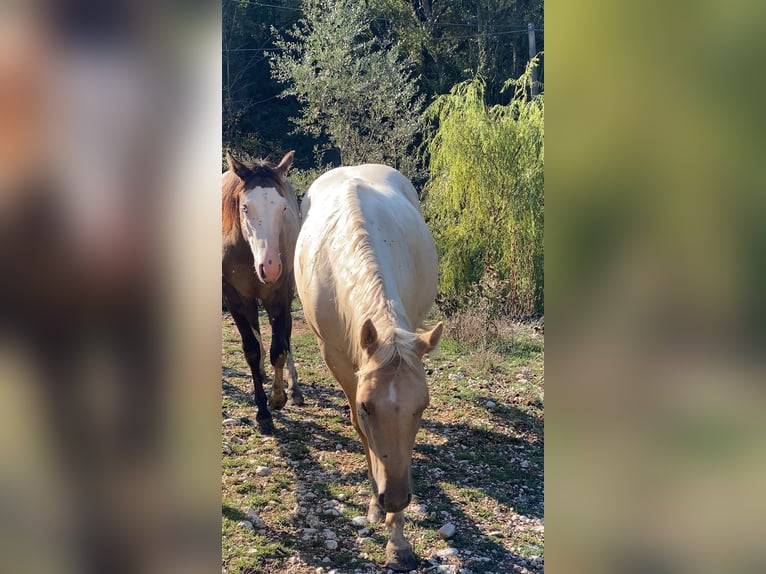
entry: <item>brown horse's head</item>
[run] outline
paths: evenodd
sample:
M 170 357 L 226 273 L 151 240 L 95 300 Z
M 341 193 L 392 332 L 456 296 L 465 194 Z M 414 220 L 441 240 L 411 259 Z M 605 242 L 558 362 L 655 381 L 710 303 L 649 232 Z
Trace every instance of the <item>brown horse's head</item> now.
M 370 466 L 377 489 L 379 505 L 387 512 L 399 512 L 409 505 L 412 494 L 410 471 L 413 446 L 423 412 L 430 402 L 424 369 L 421 360 L 423 355 L 433 349 L 439 341 L 442 331 L 441 322 L 432 330 L 421 335 L 396 330 L 394 336 L 396 343 L 380 343 L 374 324 L 368 319 L 362 327 L 361 343 L 368 355 L 369 364 L 363 366 L 359 373 L 355 403 L 355 415 L 356 423 L 366 439 L 369 448 Z
M 242 180 L 236 191 L 236 202 L 232 201 L 232 207 L 239 210 L 238 216 L 242 235 L 249 245 L 253 256 L 256 276 L 264 283 L 272 283 L 278 280 L 282 274 L 284 257 L 292 259 L 292 254 L 281 253 L 280 238 L 286 215 L 297 220 L 297 205 L 292 205 L 286 177 L 293 160 L 294 152 L 290 150 L 275 168 L 264 163 L 246 165 L 236 159 L 227 151 L 227 158 L 230 169 Z

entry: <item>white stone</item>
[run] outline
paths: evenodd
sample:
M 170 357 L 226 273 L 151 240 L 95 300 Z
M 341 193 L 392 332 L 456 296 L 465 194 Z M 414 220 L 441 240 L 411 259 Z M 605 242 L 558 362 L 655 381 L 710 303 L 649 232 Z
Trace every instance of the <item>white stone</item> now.
M 331 561 L 332 560 L 328 557 L 324 557 L 322 560 L 323 563 L 330 563 Z
M 451 556 L 457 555 L 458 554 L 458 550 L 454 548 L 450 547 L 448 547 L 448 548 L 440 550 L 436 552 L 436 555 L 441 558 L 445 558 Z
M 228 418 L 223 421 L 223 426 L 235 426 L 240 424 L 241 422 L 239 418 Z
M 337 534 L 333 531 L 329 529 L 325 529 L 323 532 L 323 536 L 327 539 L 337 540 Z
M 358 545 L 363 545 L 371 542 L 374 540 L 370 537 L 358 537 L 356 541 Z
M 242 527 L 248 530 L 254 530 L 254 526 L 250 521 L 244 520 L 245 521 L 240 521 L 238 524 Z
M 334 550 L 338 548 L 338 544 L 337 540 L 330 539 L 325 541 L 325 547 L 330 550 Z
M 351 523 L 356 526 L 364 526 L 368 523 L 366 517 L 362 516 L 357 516 L 353 518 L 352 517 Z
M 490 408 L 494 408 L 497 406 L 496 403 L 490 400 L 488 400 L 485 404 L 486 407 L 492 409 Z
M 526 460 L 525 460 L 521 462 L 520 465 L 523 468 L 528 468 L 530 463 Z
M 456 531 L 456 527 L 451 523 L 446 523 L 440 528 L 438 532 L 440 536 L 444 539 L 450 538 L 454 535 Z
M 270 475 L 272 471 L 269 467 L 261 466 L 257 466 L 255 471 L 256 475 L 263 477 L 268 476 Z
M 439 574 L 458 574 L 458 567 L 455 565 L 439 565 L 435 571 Z

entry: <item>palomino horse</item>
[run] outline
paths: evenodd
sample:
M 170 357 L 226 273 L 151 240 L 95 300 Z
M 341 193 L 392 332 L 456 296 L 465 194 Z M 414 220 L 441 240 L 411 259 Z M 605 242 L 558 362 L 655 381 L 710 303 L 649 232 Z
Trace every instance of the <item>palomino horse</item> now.
M 285 391 L 283 369 L 287 366 L 290 401 L 297 406 L 303 404 L 290 345 L 292 324 L 291 309 L 295 286 L 293 268 L 293 258 L 300 222 L 297 199 L 286 177 L 295 152 L 289 151 L 276 167 L 263 163 L 245 165 L 226 152 L 230 169 L 222 175 L 222 223 L 223 245 L 222 272 L 224 301 L 234 320 L 242 338 L 244 355 L 253 374 L 255 402 L 258 410 L 256 419 L 262 434 L 273 434 L 274 427 L 268 407 L 281 410 L 289 399 Z M 268 405 L 263 386 L 265 375 L 258 312 L 259 299 L 266 310 L 272 329 L 270 360 L 274 370 L 274 381 Z
M 421 215 L 416 191 L 406 177 L 392 168 L 380 164 L 337 168 L 316 179 L 302 201 L 303 226 L 297 242 L 295 258 L 296 283 L 306 320 L 315 332 L 324 360 L 343 389 L 349 402 L 352 422 L 364 446 L 373 491 L 367 519 L 375 523 L 384 517 L 391 536 L 386 548 L 387 567 L 401 571 L 414 569 L 417 563 L 410 544 L 403 535 L 404 511 L 411 501 L 412 489 L 410 471 L 413 446 L 423 412 L 430 402 L 422 357 L 436 346 L 443 330 L 441 322 L 430 332 L 417 334 L 413 331 L 422 324 L 436 297 L 438 266 L 434 241 Z

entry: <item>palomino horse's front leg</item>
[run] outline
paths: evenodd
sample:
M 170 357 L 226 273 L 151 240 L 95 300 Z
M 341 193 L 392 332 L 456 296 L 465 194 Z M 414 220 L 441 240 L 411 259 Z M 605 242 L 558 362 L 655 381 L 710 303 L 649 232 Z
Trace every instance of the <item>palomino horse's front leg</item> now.
M 403 535 L 404 513 L 401 511 L 396 513 L 385 513 L 385 524 L 389 532 L 389 540 L 386 547 L 386 562 L 385 567 L 395 571 L 406 572 L 417 568 L 417 562 L 411 545 Z M 353 406 L 352 408 L 352 422 L 364 446 L 368 469 L 368 474 L 372 487 L 372 492 L 368 509 L 367 519 L 371 524 L 383 521 L 384 513 L 378 501 L 378 489 L 372 471 L 368 441 L 357 424 Z
M 385 524 L 389 532 L 390 537 L 386 547 L 386 563 L 385 567 L 397 571 L 404 572 L 414 570 L 417 566 L 417 562 L 411 545 L 406 539 L 403 533 L 404 519 L 404 513 L 402 511 L 395 513 L 386 513 Z

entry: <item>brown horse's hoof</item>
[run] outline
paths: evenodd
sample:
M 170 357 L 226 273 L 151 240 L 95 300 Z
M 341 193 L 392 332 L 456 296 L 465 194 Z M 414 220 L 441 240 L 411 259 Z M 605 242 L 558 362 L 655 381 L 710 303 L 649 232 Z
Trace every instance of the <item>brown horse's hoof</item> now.
M 294 391 L 296 392 L 292 392 L 287 404 L 291 406 L 300 406 L 304 405 L 304 398 L 303 394 L 299 391 Z
M 410 549 L 397 549 L 387 548 L 385 555 L 386 559 L 385 568 L 398 572 L 408 572 L 417 568 L 417 560 L 412 550 Z
M 283 391 L 280 395 L 276 395 L 272 392 L 269 398 L 268 403 L 269 408 L 273 410 L 280 410 L 286 405 L 287 401 L 287 393 Z
M 260 419 L 256 419 L 261 434 L 266 435 L 273 435 L 275 430 L 273 424 L 273 420 L 270 416 L 269 418 Z

